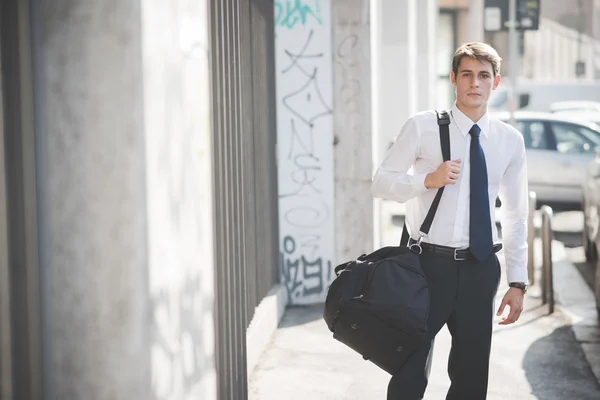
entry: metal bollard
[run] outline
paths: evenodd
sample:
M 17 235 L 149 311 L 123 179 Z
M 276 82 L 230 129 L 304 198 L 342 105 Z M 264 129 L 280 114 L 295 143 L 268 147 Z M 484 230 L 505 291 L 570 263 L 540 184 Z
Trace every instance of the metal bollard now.
M 527 239 L 528 247 L 528 252 L 527 265 L 529 284 L 532 285 L 535 283 L 534 254 L 534 244 L 535 234 L 534 217 L 537 204 L 537 197 L 535 192 L 531 191 L 529 193 L 529 204 L 528 227 L 528 235 Z
M 541 210 L 542 220 L 541 239 L 542 237 L 542 304 L 549 304 L 549 312 L 550 314 L 554 312 L 554 300 L 553 279 L 552 246 L 553 234 L 551 220 L 552 222 L 553 210 L 548 206 L 542 206 Z

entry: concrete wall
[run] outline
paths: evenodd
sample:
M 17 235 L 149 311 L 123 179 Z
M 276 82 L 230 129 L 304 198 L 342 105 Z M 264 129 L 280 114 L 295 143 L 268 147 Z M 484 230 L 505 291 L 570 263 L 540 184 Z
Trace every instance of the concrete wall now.
M 469 42 L 476 41 L 485 41 L 484 20 L 484 8 L 485 0 L 435 0 L 439 3 L 439 8 L 455 10 L 457 18 L 456 28 L 457 32 L 457 41 L 458 45 Z
M 371 177 L 407 119 L 416 112 L 437 107 L 450 107 L 439 98 L 445 97 L 436 90 L 437 78 L 437 61 L 438 45 L 436 37 L 436 28 L 441 0 L 373 0 L 371 4 L 372 62 L 372 122 L 373 132 Z M 384 201 L 378 199 L 374 200 L 374 248 L 388 243 L 381 235 L 381 228 L 391 223 L 385 210 L 389 208 Z
M 44 51 L 35 93 L 39 96 L 38 153 L 40 268 L 42 272 L 44 373 L 45 399 L 75 399 L 216 399 L 212 311 L 213 289 L 210 152 L 206 28 L 206 0 L 163 2 L 129 0 L 94 2 L 60 0 L 35 6 L 41 7 L 40 35 L 36 40 Z
M 213 266 L 212 186 L 209 93 L 207 18 L 207 0 L 173 0 L 168 2 L 143 0 L 141 9 L 144 111 L 147 242 L 149 290 L 152 316 L 151 359 L 151 379 L 153 394 L 160 399 L 210 399 L 215 397 L 213 302 L 214 291 Z
M 373 105 L 374 131 L 377 136 L 374 168 L 378 164 L 394 139 L 405 121 L 416 112 L 435 107 L 435 85 L 437 77 L 435 73 L 436 59 L 435 43 L 430 39 L 436 37 L 435 25 L 437 20 L 438 10 L 438 1 L 412 0 L 379 0 L 373 2 L 372 14 L 373 28 Z M 425 65 L 431 65 L 432 69 L 428 69 Z
M 286 289 L 289 304 L 301 304 L 324 301 L 328 282 L 332 279 L 334 258 L 334 161 L 333 138 L 333 99 L 331 2 L 327 0 L 276 0 L 275 5 L 276 49 L 276 80 L 278 151 L 279 218 L 282 282 Z
M 335 170 L 335 208 L 336 246 L 335 261 L 341 262 L 356 258 L 360 254 L 373 250 L 373 199 L 370 191 L 372 166 L 371 81 L 370 0 L 333 0 L 332 7 L 333 24 L 334 96 Z
M 464 42 L 480 41 L 484 41 L 484 0 L 469 0 L 468 21 L 467 25 L 468 29 L 466 37 L 464 37 Z
M 417 76 L 418 85 L 417 110 L 423 110 L 434 107 L 439 100 L 436 88 L 437 66 L 437 33 L 436 28 L 439 15 L 438 0 L 421 0 L 417 2 Z

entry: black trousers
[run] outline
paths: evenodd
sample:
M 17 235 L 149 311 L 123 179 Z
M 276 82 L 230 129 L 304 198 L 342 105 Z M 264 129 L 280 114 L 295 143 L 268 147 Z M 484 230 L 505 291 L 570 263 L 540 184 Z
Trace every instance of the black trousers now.
M 391 378 L 388 388 L 387 400 L 422 400 L 428 381 L 434 337 L 446 323 L 452 336 L 452 344 L 449 358 L 448 371 L 451 383 L 446 400 L 485 400 L 487 391 L 492 329 L 494 314 L 494 300 L 500 280 L 500 264 L 496 255 L 492 255 L 483 263 L 474 260 L 456 261 L 448 257 L 423 252 L 421 256 L 421 265 L 428 279 L 431 297 L 428 324 L 429 336 L 410 357 L 401 370 Z

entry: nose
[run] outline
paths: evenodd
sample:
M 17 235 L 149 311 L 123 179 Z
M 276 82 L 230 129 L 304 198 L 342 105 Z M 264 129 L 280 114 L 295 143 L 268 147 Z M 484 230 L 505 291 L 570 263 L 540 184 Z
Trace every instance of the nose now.
M 479 85 L 479 80 L 477 76 L 473 76 L 472 80 L 471 78 L 471 82 L 470 86 L 473 88 L 477 88 Z

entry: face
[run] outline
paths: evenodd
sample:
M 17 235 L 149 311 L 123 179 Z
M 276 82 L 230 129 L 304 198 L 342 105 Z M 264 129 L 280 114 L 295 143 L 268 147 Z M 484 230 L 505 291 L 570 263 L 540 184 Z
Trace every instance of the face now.
M 456 75 L 452 71 L 450 77 L 453 85 L 456 90 L 456 96 L 457 104 L 467 109 L 485 108 L 492 91 L 496 89 L 500 81 L 500 75 L 494 77 L 492 65 L 489 61 L 482 61 L 468 57 L 463 57 L 458 67 L 458 72 Z

